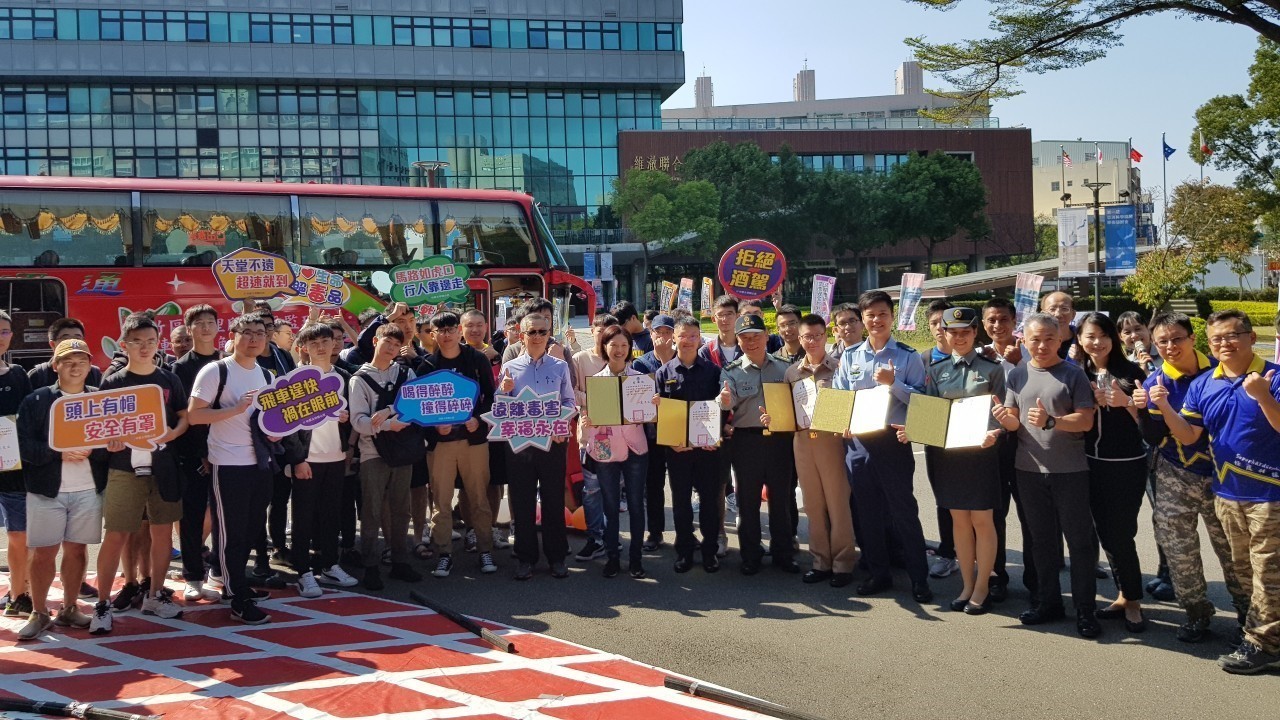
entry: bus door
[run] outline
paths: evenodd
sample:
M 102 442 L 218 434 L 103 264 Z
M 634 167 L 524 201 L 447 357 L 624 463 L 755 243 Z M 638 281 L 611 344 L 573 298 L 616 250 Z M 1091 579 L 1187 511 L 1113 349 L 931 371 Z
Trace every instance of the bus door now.
M 35 365 L 50 359 L 52 351 L 48 343 L 48 328 L 56 320 L 67 315 L 67 294 L 65 285 L 58 278 L 25 278 L 8 277 L 0 279 L 0 298 L 11 317 L 13 333 L 9 356 L 17 363 L 29 369 Z
M 476 306 L 484 312 L 490 324 L 491 334 L 503 331 L 506 318 L 525 300 L 538 297 L 550 297 L 543 275 L 536 270 L 518 270 L 499 268 L 481 269 L 478 277 L 471 280 L 484 280 L 487 284 L 487 295 L 482 306 L 478 295 Z

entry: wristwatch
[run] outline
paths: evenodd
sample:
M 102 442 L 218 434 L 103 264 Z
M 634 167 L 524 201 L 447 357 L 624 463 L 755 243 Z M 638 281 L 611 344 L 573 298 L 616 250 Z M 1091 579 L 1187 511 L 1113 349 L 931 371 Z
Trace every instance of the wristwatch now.
M 1045 422 L 1044 429 L 1049 430 L 1054 429 L 1056 422 L 1056 418 L 1050 415 Z

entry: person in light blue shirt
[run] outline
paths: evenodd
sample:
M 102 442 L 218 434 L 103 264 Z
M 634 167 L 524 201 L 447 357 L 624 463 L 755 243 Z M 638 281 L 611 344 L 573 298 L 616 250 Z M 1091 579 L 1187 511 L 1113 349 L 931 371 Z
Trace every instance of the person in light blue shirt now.
M 898 443 L 895 432 L 887 427 L 883 430 L 848 438 L 846 460 L 855 508 L 856 532 L 872 577 L 856 588 L 860 595 L 874 595 L 892 587 L 889 547 L 886 538 L 889 527 L 893 527 L 901 543 L 914 598 L 921 603 L 929 602 L 934 596 L 929 586 L 923 533 L 913 492 L 914 457 L 910 445 Z M 881 291 L 869 291 L 861 296 L 858 303 L 868 339 L 844 352 L 832 385 L 838 389 L 866 390 L 881 385 L 887 386 L 893 398 L 888 415 L 888 424 L 904 424 L 910 395 L 924 391 L 926 376 L 923 361 L 916 350 L 891 338 L 894 322 L 894 305 L 889 295 Z

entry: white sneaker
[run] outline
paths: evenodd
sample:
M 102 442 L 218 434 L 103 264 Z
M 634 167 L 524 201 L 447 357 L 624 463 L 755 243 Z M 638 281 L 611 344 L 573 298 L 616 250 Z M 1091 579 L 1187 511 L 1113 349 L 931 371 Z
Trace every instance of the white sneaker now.
M 323 582 L 341 587 L 351 587 L 358 584 L 358 580 L 346 573 L 340 565 L 336 564 L 322 572 L 318 580 Z
M 726 495 L 726 511 L 731 512 L 736 514 L 738 511 L 738 503 L 736 493 L 730 493 Z
M 935 555 L 930 562 L 929 576 L 936 578 L 943 578 L 959 571 L 959 562 L 955 559 Z
M 93 615 L 90 622 L 89 631 L 91 635 L 100 635 L 109 634 L 112 630 L 113 622 L 112 609 L 109 603 L 105 601 L 99 601 L 95 606 Z
M 217 601 L 223 604 L 229 603 L 231 598 L 227 591 L 223 578 L 210 572 L 205 583 L 206 591 L 211 593 L 215 596 Z
M 195 602 L 201 600 L 206 600 L 216 602 L 221 599 L 221 591 L 210 587 L 205 587 L 204 581 L 187 581 L 183 595 L 183 599 L 188 602 Z
M 297 583 L 300 596 L 307 598 L 318 598 L 323 595 L 323 591 L 318 584 L 313 572 L 307 572 L 300 575 Z
M 493 541 L 493 547 L 499 549 L 504 549 L 509 548 L 511 544 L 508 538 L 508 531 L 502 528 L 494 527 L 492 531 Z
M 717 542 L 716 558 L 723 558 L 727 556 L 727 535 L 719 535 Z
M 158 595 L 150 595 L 143 601 L 142 614 L 153 615 L 165 619 L 173 619 L 180 618 L 183 613 L 182 608 L 172 601 L 173 590 L 166 588 L 160 590 Z

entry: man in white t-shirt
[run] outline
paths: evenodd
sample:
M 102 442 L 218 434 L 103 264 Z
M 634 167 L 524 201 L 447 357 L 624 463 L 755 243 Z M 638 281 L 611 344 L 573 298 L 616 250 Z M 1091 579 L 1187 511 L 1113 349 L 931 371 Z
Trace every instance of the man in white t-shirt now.
M 208 459 L 212 467 L 212 506 L 217 563 L 222 572 L 223 598 L 231 597 L 232 617 L 247 624 L 263 624 L 271 618 L 256 606 L 256 601 L 270 596 L 267 592 L 250 589 L 244 573 L 250 552 L 265 521 L 266 510 L 271 498 L 273 477 L 270 458 L 261 456 L 257 448 L 265 438 L 255 442 L 252 407 L 257 392 L 271 383 L 269 373 L 258 366 L 257 359 L 265 346 L 269 332 L 260 316 L 253 314 L 238 317 L 230 324 L 232 357 L 204 366 L 197 376 L 191 393 L 188 418 L 191 425 L 209 425 Z M 210 583 L 216 587 L 220 579 L 211 576 Z
M 49 422 L 54 401 L 61 396 L 78 394 L 86 391 L 85 383 L 92 366 L 89 347 L 82 339 L 62 340 L 56 347 L 51 366 L 58 377 L 54 386 L 40 388 L 24 399 L 18 411 L 17 426 L 27 497 L 26 503 L 28 523 L 27 546 L 31 550 L 30 581 L 33 610 L 17 638 L 22 641 L 36 640 L 52 624 L 80 628 L 88 628 L 92 619 L 77 609 L 77 596 L 87 565 L 87 545 L 100 543 L 102 535 L 102 504 L 100 492 L 106 483 L 105 462 L 91 468 L 88 450 L 58 452 L 49 447 Z M 64 551 L 60 571 L 64 606 L 53 619 L 47 612 L 47 598 L 54 576 L 56 557 L 60 548 Z

